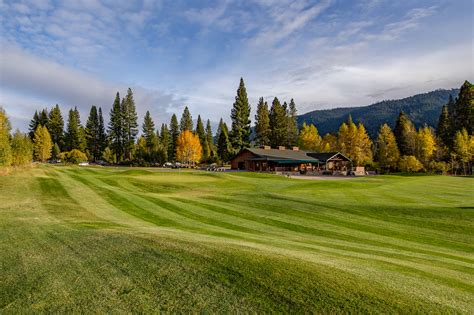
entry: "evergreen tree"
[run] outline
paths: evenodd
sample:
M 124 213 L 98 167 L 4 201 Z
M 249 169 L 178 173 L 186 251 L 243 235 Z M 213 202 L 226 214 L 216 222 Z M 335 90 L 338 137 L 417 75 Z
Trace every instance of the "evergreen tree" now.
M 232 122 L 230 136 L 231 141 L 232 145 L 235 150 L 239 150 L 249 146 L 250 142 L 251 126 L 250 115 L 251 109 L 249 103 L 245 86 L 243 78 L 241 77 L 239 87 L 237 90 L 237 95 L 231 111 L 231 118 Z
M 12 164 L 15 166 L 19 166 L 28 164 L 32 162 L 33 154 L 33 145 L 28 135 L 20 132 L 18 129 L 12 136 L 11 142 Z
M 291 147 L 296 145 L 298 141 L 298 133 L 297 116 L 297 112 L 295 103 L 293 99 L 291 99 L 288 109 L 287 126 L 287 147 Z
M 224 123 L 222 118 L 221 118 L 218 129 L 217 134 L 217 154 L 219 158 L 223 163 L 227 162 L 230 158 L 232 151 L 232 145 L 231 145 L 228 133 L 228 128 L 225 122 Z
M 395 171 L 397 167 L 400 157 L 400 155 L 396 141 L 395 136 L 390 127 L 386 124 L 383 124 L 380 129 L 377 140 L 377 150 L 376 157 L 379 164 L 381 168 L 385 171 Z
M 176 145 L 178 137 L 180 132 L 177 118 L 175 114 L 173 114 L 171 118 L 170 125 L 170 138 L 168 150 L 168 157 L 169 161 L 175 161 L 176 157 Z
M 256 132 L 255 140 L 257 144 L 261 146 L 270 144 L 270 132 L 271 134 L 270 125 L 270 115 L 267 102 L 261 97 L 257 105 L 257 111 L 255 117 L 255 134 Z
M 398 147 L 401 155 L 410 156 L 415 155 L 416 147 L 416 130 L 413 124 L 406 114 L 400 112 L 399 116 L 396 122 L 396 126 L 394 132 L 397 142 Z
M 275 97 L 272 103 L 272 106 L 270 112 L 270 143 L 273 147 L 286 145 L 287 141 L 287 119 L 286 112 L 282 105 L 280 104 L 279 99 Z
M 61 151 L 57 143 L 54 143 L 53 148 L 52 146 L 51 159 L 56 160 L 60 159 L 61 153 Z
M 40 122 L 38 111 L 36 110 L 32 119 L 29 124 L 29 136 L 31 140 L 33 140 L 35 131 L 37 130 L 35 129 L 39 126 Z
M 99 141 L 99 151 L 101 155 L 100 156 L 102 157 L 104 151 L 108 144 L 107 142 L 107 138 L 104 121 L 101 107 L 99 107 L 99 123 L 98 127 Z
M 456 101 L 455 110 L 456 115 L 455 118 L 455 131 L 465 129 L 469 135 L 473 134 L 474 128 L 474 85 L 467 81 L 461 86 L 459 95 Z
M 72 108 L 69 112 L 65 138 L 66 149 L 69 151 L 76 149 L 83 152 L 85 150 L 86 144 L 84 133 L 84 131 L 81 125 L 79 112 L 75 106 L 74 111 Z
M 52 108 L 50 112 L 49 113 L 49 117 L 47 125 L 48 130 L 50 133 L 53 142 L 58 144 L 60 147 L 64 147 L 64 122 L 61 111 L 58 104 L 56 104 L 56 106 Z
M 180 122 L 180 131 L 183 132 L 187 130 L 188 131 L 192 131 L 193 129 L 193 124 L 192 117 L 187 106 L 186 106 L 183 112 Z
M 39 125 L 35 131 L 34 144 L 33 146 L 35 158 L 43 163 L 51 157 L 51 152 L 53 145 L 52 140 L 47 128 L 45 126 Z
M 47 126 L 48 124 L 49 119 L 48 116 L 48 112 L 47 108 L 44 108 L 39 114 L 39 124 L 41 124 L 43 126 Z
M 206 125 L 206 142 L 208 146 L 209 150 L 209 159 L 211 160 L 215 157 L 216 153 L 215 151 L 216 151 L 215 147 L 213 134 L 211 124 L 209 119 L 208 118 Z
M 103 142 L 102 144 L 103 138 L 102 140 L 103 135 L 101 135 L 99 114 L 96 106 L 92 106 L 90 112 L 86 125 L 85 132 L 86 141 L 87 145 L 87 149 L 93 161 L 99 160 L 102 156 L 103 150 L 102 152 Z
M 115 155 L 115 161 L 118 162 L 122 161 L 123 157 L 124 150 L 123 146 L 124 138 L 124 128 L 122 110 L 122 105 L 121 105 L 119 92 L 117 92 L 112 108 L 110 112 L 110 119 L 108 129 L 108 134 L 110 141 L 112 150 Z
M 198 137 L 201 145 L 202 151 L 202 161 L 207 161 L 210 155 L 209 149 L 209 145 L 207 143 L 205 130 L 200 115 L 198 115 L 197 123 L 195 133 Z
M 136 111 L 136 107 L 132 91 L 129 87 L 126 97 L 122 103 L 123 130 L 124 140 L 124 154 L 126 159 L 132 160 L 132 153 L 138 133 L 138 116 Z
M 438 122 L 438 125 L 436 130 L 436 134 L 438 138 L 442 141 L 444 145 L 449 146 L 451 146 L 452 142 L 451 125 L 451 119 L 447 105 L 444 105 L 441 112 Z
M 299 135 L 298 144 L 301 149 L 316 152 L 320 152 L 321 150 L 321 144 L 322 140 L 320 136 L 316 127 L 312 124 L 308 125 L 304 122 L 301 131 Z
M 8 118 L 6 113 L 2 107 L 0 107 L 0 166 L 10 166 L 12 162 L 12 155 L 10 141 L 10 136 L 11 126 Z
M 156 146 L 157 137 L 155 131 L 155 125 L 149 111 L 147 111 L 145 115 L 144 120 L 142 127 L 142 130 L 146 145 L 146 148 L 147 154 L 151 154 L 152 150 L 153 152 L 153 147 Z
M 162 148 L 161 157 L 161 163 L 165 163 L 169 160 L 168 153 L 168 149 L 170 145 L 170 133 L 168 128 L 166 124 L 162 124 L 161 126 L 160 135 L 160 140 Z

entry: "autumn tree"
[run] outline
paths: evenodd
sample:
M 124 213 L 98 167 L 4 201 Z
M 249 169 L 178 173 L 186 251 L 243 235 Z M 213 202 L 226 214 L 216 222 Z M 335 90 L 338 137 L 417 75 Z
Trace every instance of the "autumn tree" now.
M 404 172 L 410 172 L 408 173 L 417 172 L 423 169 L 423 167 L 422 163 L 417 160 L 415 156 L 403 156 L 400 158 L 399 165 L 399 169 Z
M 193 164 L 199 162 L 201 158 L 202 154 L 202 148 L 198 136 L 191 131 L 185 129 L 179 136 L 177 142 L 177 150 L 176 154 L 178 160 L 189 165 L 189 164 Z
M 398 148 L 394 134 L 391 129 L 386 123 L 380 127 L 376 144 L 377 149 L 376 158 L 379 163 L 380 167 L 385 171 L 392 171 L 396 170 L 400 158 L 400 154 Z
M 419 129 L 417 136 L 416 143 L 416 155 L 417 159 L 423 163 L 423 165 L 427 166 L 431 159 L 436 149 L 436 141 L 433 132 L 429 127 L 426 126 Z
M 16 130 L 12 137 L 11 142 L 12 161 L 12 165 L 19 166 L 28 164 L 32 162 L 33 154 L 33 145 L 28 135 L 23 133 L 18 130 Z
M 251 131 L 250 122 L 250 116 L 251 108 L 249 103 L 247 94 L 243 78 L 241 78 L 237 91 L 237 95 L 231 111 L 231 119 L 232 121 L 231 130 L 229 135 L 232 146 L 235 150 L 239 150 L 245 147 L 248 147 L 250 143 L 250 137 Z
M 337 135 L 331 134 L 332 133 L 327 133 L 322 139 L 321 148 L 321 152 L 329 152 L 337 150 L 338 144 Z
M 53 145 L 51 137 L 46 126 L 39 125 L 35 132 L 33 149 L 35 158 L 43 163 L 51 157 L 51 152 Z
M 257 109 L 255 117 L 255 141 L 257 145 L 270 145 L 270 114 L 267 102 L 261 97 L 257 105 Z
M 317 152 L 321 151 L 321 144 L 322 140 L 320 136 L 316 127 L 312 124 L 308 125 L 304 122 L 301 130 L 299 134 L 298 143 L 299 147 L 304 150 L 313 151 Z
M 470 173 L 471 168 L 470 165 L 474 158 L 474 136 L 472 135 L 470 136 L 465 128 L 461 129 L 463 130 L 457 132 L 455 136 L 453 149 L 455 154 L 459 160 L 463 163 L 464 174 Z
M 10 136 L 11 126 L 9 120 L 5 111 L 1 106 L 0 109 L 0 166 L 10 166 L 12 162 L 12 156 L 10 142 Z

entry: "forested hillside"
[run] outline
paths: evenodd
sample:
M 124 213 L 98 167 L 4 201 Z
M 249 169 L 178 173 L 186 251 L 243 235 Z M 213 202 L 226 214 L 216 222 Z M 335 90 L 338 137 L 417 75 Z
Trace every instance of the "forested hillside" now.
M 308 124 L 315 124 L 321 135 L 332 132 L 336 132 L 340 126 L 342 122 L 346 121 L 350 113 L 355 123 L 362 122 L 365 126 L 369 134 L 372 138 L 376 137 L 379 128 L 382 124 L 386 123 L 393 128 L 400 111 L 404 111 L 418 128 L 426 123 L 430 126 L 436 127 L 442 106 L 447 103 L 450 95 L 457 97 L 460 89 L 452 89 L 450 90 L 438 90 L 422 94 L 415 95 L 410 97 L 398 100 L 387 100 L 373 104 L 369 106 L 357 107 L 339 108 L 324 110 L 317 110 L 298 116 L 298 124 L 302 125 L 304 121 Z

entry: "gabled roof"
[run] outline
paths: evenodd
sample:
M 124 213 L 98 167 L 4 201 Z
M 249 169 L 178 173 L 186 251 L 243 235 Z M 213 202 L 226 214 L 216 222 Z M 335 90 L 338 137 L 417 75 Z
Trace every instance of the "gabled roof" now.
M 320 161 L 321 162 L 325 163 L 330 160 L 338 158 L 343 160 L 346 161 L 350 161 L 352 160 L 339 152 L 331 152 L 323 153 L 309 152 L 308 155 Z
M 246 150 L 259 157 L 257 158 L 260 159 L 270 160 L 277 161 L 292 161 L 300 163 L 317 163 L 318 159 L 308 155 L 309 152 L 300 150 L 297 151 L 289 149 L 284 150 L 274 149 L 249 148 L 248 148 L 242 150 Z

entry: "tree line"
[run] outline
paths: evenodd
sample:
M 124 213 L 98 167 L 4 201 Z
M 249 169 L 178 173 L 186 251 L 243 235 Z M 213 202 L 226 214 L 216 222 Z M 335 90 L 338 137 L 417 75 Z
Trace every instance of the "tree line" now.
M 372 141 L 362 123 L 355 124 L 349 115 L 347 122 L 342 123 L 337 133 L 320 136 L 316 126 L 304 124 L 298 129 L 296 104 L 293 99 L 282 104 L 276 96 L 270 105 L 261 97 L 257 104 L 253 130 L 250 118 L 251 110 L 244 81 L 241 77 L 230 115 L 231 128 L 221 119 L 214 136 L 209 119 L 205 123 L 199 114 L 195 126 L 189 108 L 185 107 L 180 120 L 173 114 L 169 123 L 157 127 L 149 111 L 144 116 L 140 129 L 133 92 L 130 88 L 122 99 L 117 92 L 109 114 L 109 123 L 105 126 L 102 108 L 92 105 L 86 122 L 83 126 L 77 107 L 69 109 L 66 126 L 59 106 L 35 112 L 29 126 L 29 134 L 25 135 L 18 131 L 11 135 L 8 119 L 3 109 L 0 116 L 4 120 L 0 126 L 0 145 L 3 149 L 0 154 L 0 165 L 18 165 L 31 162 L 32 158 L 39 161 L 58 160 L 74 163 L 86 161 L 104 161 L 110 164 L 137 165 L 162 165 L 167 162 L 180 162 L 188 164 L 226 162 L 241 149 L 254 145 L 258 146 L 287 147 L 298 146 L 305 150 L 320 152 L 340 151 L 353 160 L 354 164 L 377 168 L 385 172 L 401 170 L 406 171 L 435 171 L 470 172 L 474 149 L 473 130 L 473 86 L 468 81 L 464 83 L 456 100 L 451 97 L 441 113 L 436 131 L 426 126 L 416 129 L 408 116 L 401 112 L 393 132 L 387 124 L 381 125 L 377 138 Z

